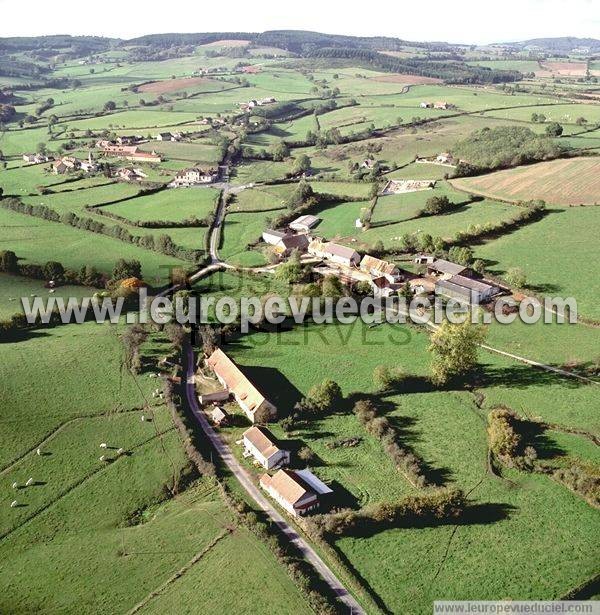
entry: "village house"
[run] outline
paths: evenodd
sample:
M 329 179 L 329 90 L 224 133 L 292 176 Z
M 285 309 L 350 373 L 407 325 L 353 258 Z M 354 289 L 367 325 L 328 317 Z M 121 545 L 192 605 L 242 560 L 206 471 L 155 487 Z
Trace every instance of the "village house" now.
M 207 360 L 207 365 L 212 368 L 218 380 L 234 397 L 238 404 L 252 422 L 259 421 L 264 421 L 275 418 L 277 414 L 277 408 L 269 401 L 243 373 L 239 368 L 221 349 L 216 349 Z
M 275 248 L 275 252 L 281 256 L 288 256 L 295 250 L 304 253 L 308 249 L 309 239 L 306 235 L 302 234 L 297 235 L 275 230 L 269 229 L 264 231 L 262 237 L 264 241 Z
M 175 142 L 180 141 L 182 137 L 181 133 L 162 132 L 164 133 L 159 133 L 155 138 L 156 140 L 161 141 L 168 141 Z
M 193 167 L 191 168 L 184 169 L 178 172 L 173 180 L 169 185 L 174 187 L 185 186 L 189 186 L 199 184 L 213 183 L 218 177 L 218 172 L 214 169 L 204 170 L 198 167 Z
M 307 233 L 315 226 L 320 222 L 320 218 L 312 215 L 303 215 L 293 221 L 289 224 L 289 228 L 295 231 L 300 232 Z
M 441 153 L 437 156 L 435 161 L 439 164 L 449 165 L 454 166 L 456 162 L 454 158 L 451 154 L 447 152 L 442 152 L 444 153 Z
M 294 471 L 286 469 L 281 469 L 272 476 L 264 473 L 260 479 L 260 486 L 275 499 L 277 503 L 294 517 L 304 515 L 311 511 L 315 510 L 319 507 L 321 498 L 334 492 L 307 469 Z
M 439 109 L 446 110 L 452 107 L 452 105 L 445 101 L 436 101 L 433 106 L 435 109 Z
M 38 153 L 32 154 L 23 154 L 22 157 L 24 161 L 33 164 L 39 164 L 51 161 L 52 157 Z
M 360 255 L 354 249 L 331 242 L 323 242 L 319 239 L 315 239 L 310 242 L 308 249 L 309 254 L 331 261 L 335 263 L 349 267 L 354 266 L 358 266 L 360 262 Z
M 435 285 L 435 294 L 441 296 L 458 300 L 465 303 L 476 304 L 485 303 L 489 301 L 500 292 L 499 288 L 482 281 L 473 279 L 462 275 L 454 275 L 449 278 L 438 280 Z
M 117 177 L 123 180 L 128 181 L 140 181 L 148 176 L 140 169 L 129 167 L 124 167 L 117 170 Z
M 374 168 L 375 162 L 373 159 L 364 159 L 360 165 L 360 168 L 371 170 Z
M 214 425 L 218 427 L 227 426 L 229 423 L 229 416 L 227 412 L 223 409 L 217 406 L 211 413 L 211 419 Z
M 290 460 L 290 451 L 279 448 L 273 435 L 268 429 L 260 426 L 253 426 L 243 433 L 244 457 L 252 456 L 262 466 L 267 470 L 289 464 Z
M 52 166 L 54 174 L 63 174 L 72 171 L 78 170 L 81 165 L 81 161 L 74 157 L 70 156 L 65 156 L 54 161 Z

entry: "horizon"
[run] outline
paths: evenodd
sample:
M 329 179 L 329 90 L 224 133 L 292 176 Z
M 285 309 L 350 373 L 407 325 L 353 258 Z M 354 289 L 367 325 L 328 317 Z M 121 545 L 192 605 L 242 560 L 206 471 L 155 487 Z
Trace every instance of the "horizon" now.
M 300 30 L 339 35 L 374 37 L 389 37 L 418 42 L 446 42 L 452 44 L 477 45 L 517 42 L 538 38 L 563 38 L 568 31 L 567 36 L 577 38 L 598 38 L 600 31 L 600 9 L 590 0 L 574 0 L 566 11 L 561 0 L 506 0 L 500 12 L 494 13 L 474 0 L 463 0 L 458 3 L 449 4 L 441 0 L 430 0 L 426 19 L 421 18 L 421 7 L 385 6 L 386 18 L 381 24 L 381 10 L 374 10 L 369 15 L 350 11 L 345 14 L 342 28 L 338 10 L 333 6 L 323 5 L 315 0 L 307 0 L 300 15 L 281 17 L 278 4 L 273 0 L 264 0 L 250 7 L 237 0 L 233 0 L 225 26 L 220 15 L 199 22 L 197 26 L 181 29 L 181 13 L 193 6 L 186 0 L 172 0 L 170 14 L 147 13 L 141 16 L 138 9 L 142 3 L 130 2 L 124 6 L 115 0 L 107 0 L 102 5 L 108 9 L 95 16 L 92 25 L 88 15 L 77 14 L 56 16 L 47 3 L 38 3 L 25 22 L 7 7 L 2 12 L 9 17 L 4 20 L 2 37 L 27 37 L 60 35 L 85 36 L 97 36 L 126 40 L 152 34 L 215 32 L 231 32 L 254 33 L 276 30 Z M 0 8 L 9 6 L 9 0 L 0 0 Z

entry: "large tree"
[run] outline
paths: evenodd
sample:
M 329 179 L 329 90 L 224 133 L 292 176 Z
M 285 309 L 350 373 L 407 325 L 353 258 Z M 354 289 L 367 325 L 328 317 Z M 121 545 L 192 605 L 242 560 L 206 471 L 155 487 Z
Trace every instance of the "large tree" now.
M 453 378 L 467 375 L 476 366 L 478 347 L 485 340 L 486 331 L 482 326 L 471 323 L 468 319 L 460 324 L 454 324 L 446 321 L 433 333 L 428 350 L 432 353 L 431 376 L 433 383 L 443 385 Z

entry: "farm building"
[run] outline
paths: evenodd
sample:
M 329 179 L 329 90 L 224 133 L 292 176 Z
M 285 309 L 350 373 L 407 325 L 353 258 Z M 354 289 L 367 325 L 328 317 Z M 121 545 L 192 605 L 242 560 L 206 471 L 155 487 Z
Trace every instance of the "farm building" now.
M 198 167 L 193 167 L 191 168 L 184 169 L 178 172 L 173 180 L 169 185 L 174 187 L 183 186 L 189 186 L 197 184 L 205 184 L 215 182 L 219 173 L 214 169 L 204 170 Z
M 424 101 L 420 103 L 420 108 L 431 108 L 433 107 L 433 103 L 425 101 Z
M 360 255 L 353 249 L 342 245 L 329 242 L 325 243 L 318 239 L 313 239 L 308 246 L 308 252 L 313 255 L 347 267 L 358 266 L 360 262 Z
M 229 423 L 229 416 L 225 410 L 219 407 L 217 407 L 212 411 L 211 415 L 211 419 L 214 425 L 219 427 L 223 426 L 227 426 Z
M 383 277 L 390 283 L 397 282 L 401 277 L 398 269 L 396 265 L 387 261 L 379 259 L 369 255 L 365 255 L 360 263 L 360 269 L 376 278 Z
M 236 401 L 251 421 L 264 420 L 276 417 L 277 408 L 270 402 L 263 395 L 238 367 L 221 349 L 216 349 L 207 360 L 207 364 L 212 368 L 218 380 L 234 397 Z
M 486 283 L 482 281 L 475 280 L 461 275 L 455 275 L 447 279 L 443 279 L 436 281 L 435 290 L 436 295 L 442 296 L 448 298 L 452 298 L 469 303 L 476 304 L 488 302 L 492 297 L 500 292 L 499 288 Z
M 331 494 L 332 490 L 308 470 L 295 471 L 282 469 L 272 476 L 265 474 L 260 478 L 260 486 L 266 491 L 287 511 L 294 516 L 303 515 L 319 507 L 320 496 Z
M 471 270 L 466 266 L 443 259 L 434 259 L 433 261 L 427 263 L 427 274 L 443 277 L 447 277 L 456 275 L 471 276 L 472 274 Z M 423 263 L 414 259 L 418 262 Z
M 263 241 L 268 244 L 272 245 L 276 245 L 280 243 L 280 242 L 284 237 L 289 236 L 285 232 L 269 229 L 263 232 L 262 237 Z
M 451 108 L 452 106 L 451 104 L 445 101 L 438 101 L 433 104 L 433 108 L 438 109 L 446 110 Z
M 289 225 L 290 228 L 298 232 L 308 232 L 315 226 L 320 222 L 320 218 L 312 215 L 303 215 L 291 222 Z
M 285 235 L 275 246 L 276 251 L 282 256 L 288 256 L 292 254 L 292 252 L 297 251 L 302 253 L 306 253 L 309 243 L 309 238 L 303 234 L 297 235 Z
M 253 456 L 266 470 L 289 464 L 290 458 L 290 451 L 279 448 L 273 435 L 268 429 L 260 426 L 254 426 L 243 432 L 244 457 Z
M 211 403 L 223 402 L 229 399 L 230 395 L 229 391 L 225 390 L 222 390 L 213 392 L 206 393 L 199 395 L 199 404 L 204 405 Z
M 65 156 L 54 161 L 52 166 L 54 174 L 62 174 L 79 169 L 81 165 L 81 161 L 74 157 L 70 156 Z
M 155 138 L 159 141 L 169 141 L 173 142 L 180 141 L 182 137 L 181 133 L 162 132 L 164 133 L 159 133 Z
M 143 141 L 143 137 L 139 135 L 131 135 L 127 136 L 120 136 L 116 138 L 116 144 L 123 146 L 129 146 L 134 145 Z

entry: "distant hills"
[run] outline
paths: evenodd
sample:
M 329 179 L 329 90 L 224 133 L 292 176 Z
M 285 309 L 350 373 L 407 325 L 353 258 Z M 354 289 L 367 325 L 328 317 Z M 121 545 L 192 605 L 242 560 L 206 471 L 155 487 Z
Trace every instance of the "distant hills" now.
M 562 37 L 556 38 L 537 38 L 519 42 L 503 43 L 506 45 L 522 50 L 537 48 L 544 51 L 555 53 L 569 53 L 575 50 L 580 50 L 585 49 L 592 53 L 600 53 L 600 40 L 592 38 Z

